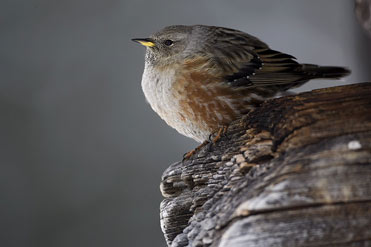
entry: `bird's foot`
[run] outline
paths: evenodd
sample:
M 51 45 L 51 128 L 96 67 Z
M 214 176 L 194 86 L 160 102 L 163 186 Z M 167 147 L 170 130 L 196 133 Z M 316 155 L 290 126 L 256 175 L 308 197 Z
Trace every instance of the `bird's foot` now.
M 218 141 L 224 136 L 226 135 L 228 128 L 228 126 L 222 126 L 218 131 L 215 137 L 213 138 L 212 139 L 213 134 L 212 133 L 209 137 L 210 142 L 212 142 L 214 144 Z
M 220 128 L 219 128 L 218 132 L 217 132 L 215 137 L 212 136 L 215 134 L 210 134 L 209 139 L 209 141 L 205 141 L 200 145 L 191 151 L 184 154 L 183 157 L 183 161 L 188 160 L 196 153 L 202 149 L 203 147 L 207 146 L 209 152 L 212 151 L 212 145 L 216 143 L 218 141 L 224 136 L 226 135 L 228 128 L 228 126 L 224 126 Z
M 210 141 L 204 141 L 203 143 L 191 151 L 188 152 L 183 155 L 183 161 L 188 160 L 197 152 L 202 148 L 210 143 L 208 142 Z

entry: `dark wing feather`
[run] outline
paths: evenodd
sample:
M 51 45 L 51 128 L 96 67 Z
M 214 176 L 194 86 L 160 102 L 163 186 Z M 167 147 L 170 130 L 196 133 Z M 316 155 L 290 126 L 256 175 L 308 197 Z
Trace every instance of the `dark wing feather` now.
M 296 62 L 293 56 L 270 49 L 267 45 L 255 37 L 237 30 L 222 28 L 218 28 L 214 35 L 215 41 L 210 48 L 214 57 L 214 61 L 218 68 L 222 72 L 225 82 L 232 86 L 239 87 L 268 87 L 273 89 L 277 87 L 277 90 L 283 90 L 300 85 L 310 79 L 301 69 L 302 65 Z
M 268 48 L 266 49 L 256 49 L 252 51 L 259 57 L 263 64 L 260 70 L 256 71 L 254 75 L 251 78 L 251 82 L 256 86 L 276 86 L 281 90 L 286 90 L 289 88 L 297 86 L 305 82 L 310 79 L 301 71 L 302 65 L 296 62 L 294 57 L 288 54 L 282 53 Z
M 247 61 L 235 60 L 235 66 L 238 67 L 238 71 L 231 73 L 224 77 L 228 84 L 237 87 L 248 87 L 277 86 L 282 87 L 282 90 L 286 90 L 286 86 L 292 87 L 297 85 L 294 84 L 299 84 L 307 80 L 306 76 L 300 71 L 301 65 L 295 61 L 293 56 L 286 54 L 267 48 L 261 49 L 252 49 L 250 52 L 252 58 Z

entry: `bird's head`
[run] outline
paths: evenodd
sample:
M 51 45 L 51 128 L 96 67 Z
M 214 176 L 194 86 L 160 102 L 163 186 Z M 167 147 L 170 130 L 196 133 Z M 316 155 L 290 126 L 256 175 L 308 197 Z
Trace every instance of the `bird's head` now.
M 147 48 L 146 57 L 146 62 L 154 64 L 165 65 L 171 64 L 180 61 L 188 56 L 195 54 L 198 49 L 204 44 L 204 40 L 197 30 L 199 26 L 191 26 L 178 25 L 174 26 L 170 26 L 166 27 L 159 31 L 153 34 L 148 38 L 137 38 L 132 40 L 139 43 Z

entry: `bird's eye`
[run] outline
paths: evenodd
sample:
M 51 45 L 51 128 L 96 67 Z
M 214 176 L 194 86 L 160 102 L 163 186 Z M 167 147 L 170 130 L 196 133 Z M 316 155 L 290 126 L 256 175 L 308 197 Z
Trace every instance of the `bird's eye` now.
M 166 46 L 171 46 L 173 43 L 173 41 L 171 40 L 165 40 L 164 43 Z

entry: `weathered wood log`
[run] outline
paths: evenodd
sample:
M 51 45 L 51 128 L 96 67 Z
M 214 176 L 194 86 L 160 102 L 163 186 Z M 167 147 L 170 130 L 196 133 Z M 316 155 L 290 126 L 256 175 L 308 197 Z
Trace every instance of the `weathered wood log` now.
M 328 88 L 270 100 L 241 119 L 234 122 L 229 126 L 227 134 L 218 142 L 201 150 L 190 160 L 173 164 L 163 174 L 161 188 L 164 199 L 161 205 L 161 224 L 168 246 L 219 246 L 224 247 L 247 246 L 371 246 L 371 82 L 352 85 Z

